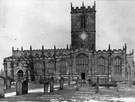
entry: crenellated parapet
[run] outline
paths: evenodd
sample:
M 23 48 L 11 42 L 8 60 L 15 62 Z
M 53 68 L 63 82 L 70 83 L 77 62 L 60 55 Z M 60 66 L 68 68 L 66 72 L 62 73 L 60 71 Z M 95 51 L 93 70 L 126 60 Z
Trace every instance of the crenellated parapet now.
M 126 43 L 124 47 L 123 45 L 123 49 L 113 49 L 113 51 L 112 49 L 113 53 L 121 53 L 126 54 L 127 48 Z
M 126 49 L 127 51 L 126 45 L 125 43 L 125 47 L 124 45 L 122 49 L 111 49 L 110 44 L 109 45 L 109 46 L 107 50 L 103 49 L 105 50 L 98 50 L 94 52 L 97 54 L 103 54 L 103 53 L 107 54 L 111 53 L 112 54 L 121 53 L 125 53 L 126 55 Z
M 32 47 L 31 45 L 29 50 L 22 50 L 22 47 L 20 51 L 19 49 L 15 50 L 13 48 L 12 52 L 12 56 L 16 58 L 29 58 L 31 56 L 34 58 L 41 58 L 43 55 L 47 58 L 53 58 L 54 57 L 54 53 L 55 55 L 55 56 L 59 57 L 60 56 L 68 56 L 70 53 L 70 48 L 66 47 L 68 48 L 64 48 L 58 49 L 60 48 L 56 49 L 58 48 L 50 49 L 44 49 L 44 47 L 41 48 L 43 49 L 32 49 Z
M 81 7 L 73 7 L 71 2 L 71 13 L 77 13 L 90 12 L 96 12 L 95 6 L 95 2 L 93 6 L 86 6 L 88 7 L 84 6 L 84 4 L 83 2 Z
M 99 50 L 92 52 L 92 56 L 93 55 L 97 58 L 103 57 L 104 58 L 108 60 L 108 58 L 111 58 L 112 60 L 118 57 L 124 59 L 125 59 L 126 55 L 126 46 L 125 46 L 121 49 L 111 49 L 110 44 L 109 45 L 109 46 L 107 50 Z
M 97 54 L 103 54 L 106 53 L 104 54 L 108 53 L 108 50 L 98 50 L 94 52 Z
M 112 49 L 113 53 L 124 53 L 126 51 L 122 49 L 113 49 L 113 51 Z
M 30 58 L 31 55 L 33 57 L 31 58 L 37 59 L 37 58 L 39 59 L 43 57 L 43 54 L 45 58 L 52 58 L 53 60 L 54 56 L 57 58 L 61 58 L 65 57 L 65 58 L 70 56 L 71 52 L 72 52 L 70 48 L 66 47 L 68 48 L 56 48 L 56 46 L 54 46 L 54 49 L 44 49 L 44 46 L 42 46 L 42 49 L 32 49 L 32 45 L 29 50 L 22 50 L 22 47 L 20 51 L 19 49 L 15 50 L 13 48 L 13 52 L 12 55 L 14 58 L 18 58 L 25 59 L 25 60 Z M 122 48 L 124 49 L 111 49 L 110 46 L 110 44 L 107 50 L 106 49 L 102 50 L 95 50 L 91 52 L 93 56 L 94 55 L 101 56 L 105 56 L 107 57 L 109 55 L 115 56 L 119 55 L 117 56 L 124 54 L 126 54 L 126 45 Z M 77 49 L 80 51 L 81 51 L 81 49 Z

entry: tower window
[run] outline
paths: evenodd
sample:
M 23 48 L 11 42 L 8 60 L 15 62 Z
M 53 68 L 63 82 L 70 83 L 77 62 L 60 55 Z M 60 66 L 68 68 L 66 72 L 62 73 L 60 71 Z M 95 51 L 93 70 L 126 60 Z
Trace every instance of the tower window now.
M 82 16 L 81 19 L 81 28 L 83 28 L 83 30 L 86 26 L 86 21 L 85 16 Z

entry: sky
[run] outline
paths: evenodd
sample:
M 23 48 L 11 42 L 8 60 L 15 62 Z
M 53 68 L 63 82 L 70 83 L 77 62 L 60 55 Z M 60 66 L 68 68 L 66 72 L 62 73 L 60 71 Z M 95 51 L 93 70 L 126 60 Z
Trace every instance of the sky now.
M 46 49 L 53 48 L 55 44 L 57 48 L 66 48 L 67 44 L 71 44 L 71 24 L 70 5 L 71 1 L 74 7 L 78 6 L 80 7 L 81 6 L 83 1 L 85 6 L 93 6 L 94 4 L 94 0 L 0 0 L 0 56 L 0 69 L 4 68 L 3 67 L 3 60 L 4 58 L 12 55 L 12 47 L 13 45 L 15 49 L 19 48 L 20 50 L 22 45 L 24 50 L 25 49 L 29 49 L 30 45 L 32 45 L 33 49 L 41 49 L 43 44 Z M 135 49 L 135 1 L 133 0 L 95 0 L 96 2 L 96 48 L 97 50 L 101 50 L 108 49 L 108 45 L 110 44 L 112 49 L 122 49 L 125 43 L 127 44 L 128 52 L 133 49 Z

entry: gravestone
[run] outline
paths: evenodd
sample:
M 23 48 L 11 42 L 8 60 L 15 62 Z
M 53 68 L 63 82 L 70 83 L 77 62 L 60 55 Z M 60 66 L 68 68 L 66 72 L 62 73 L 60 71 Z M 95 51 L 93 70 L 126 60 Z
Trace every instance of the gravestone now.
M 49 83 L 50 82 L 46 81 L 44 83 L 44 93 L 48 93 L 48 89 Z
M 98 93 L 99 91 L 99 77 L 97 77 L 97 82 L 95 88 L 95 92 Z
M 7 79 L 7 89 L 10 89 L 11 87 L 11 80 L 9 79 Z
M 22 94 L 28 94 L 28 81 L 24 80 L 26 81 L 23 81 L 22 86 Z
M 89 78 L 88 81 L 89 86 L 92 86 L 93 84 L 92 80 Z
M 80 90 L 79 89 L 79 76 L 76 81 L 76 91 Z
M 70 75 L 68 78 L 68 85 L 70 85 Z
M 65 78 L 61 77 L 60 82 L 60 90 L 63 90 L 64 79 Z
M 16 95 L 22 95 L 22 84 L 21 80 L 18 80 L 16 83 Z
M 119 92 L 119 88 L 120 88 L 119 82 L 117 82 L 117 84 L 116 91 Z
M 54 90 L 54 81 L 53 76 L 50 80 L 50 92 L 53 92 Z
M 4 78 L 0 77 L 0 98 L 3 98 L 4 96 Z

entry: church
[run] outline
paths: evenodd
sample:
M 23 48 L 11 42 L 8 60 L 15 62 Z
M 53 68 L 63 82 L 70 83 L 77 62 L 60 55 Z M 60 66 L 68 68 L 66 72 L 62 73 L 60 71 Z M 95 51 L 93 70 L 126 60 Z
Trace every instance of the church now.
M 135 74 L 133 62 L 133 57 L 134 53 L 133 49 L 128 55 L 127 52 L 127 47 L 125 43 L 122 49 L 111 49 L 111 47 L 109 43 L 108 45 L 108 49 L 104 50 L 96 50 L 96 6 L 95 2 L 94 4 L 95 5 L 86 7 L 83 2 L 81 7 L 73 7 L 72 2 L 71 4 L 71 13 L 70 11 L 71 17 L 71 44 L 67 44 L 67 47 L 62 49 L 57 48 L 54 44 L 54 49 L 45 49 L 43 45 L 41 49 L 33 49 L 31 45 L 29 50 L 24 50 L 22 46 L 20 50 L 18 49 L 15 50 L 13 46 L 12 49 L 12 55 L 8 57 L 4 58 L 3 64 L 4 66 L 5 74 L 5 78 L 10 77 L 15 80 L 22 79 L 22 80 L 28 77 L 29 81 L 38 81 L 45 78 L 54 77 L 54 79 L 57 79 L 62 76 L 65 78 L 75 79 L 78 77 L 83 80 L 88 80 L 89 78 L 94 81 L 98 76 L 99 78 L 99 82 L 112 81 L 118 82 L 124 81 L 128 81 L 134 77 L 135 79 Z

